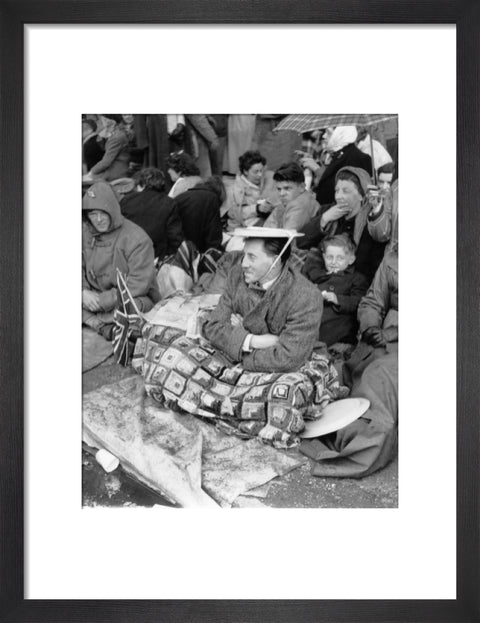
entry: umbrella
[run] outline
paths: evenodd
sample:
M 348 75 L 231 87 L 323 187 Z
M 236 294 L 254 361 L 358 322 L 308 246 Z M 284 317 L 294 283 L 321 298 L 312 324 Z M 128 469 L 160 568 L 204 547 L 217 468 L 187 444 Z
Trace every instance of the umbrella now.
M 276 127 L 274 131 L 291 130 L 302 133 L 308 132 L 334 126 L 353 125 L 370 127 L 375 124 L 385 121 L 397 118 L 397 114 L 367 114 L 358 113 L 354 114 L 291 114 L 284 118 Z M 375 184 L 376 182 L 376 174 L 374 162 L 372 135 L 370 131 L 372 167 Z
M 286 130 L 292 130 L 301 133 L 307 132 L 333 126 L 348 125 L 369 126 L 392 119 L 397 118 L 397 114 L 358 114 L 291 114 L 284 118 L 276 127 L 273 131 Z

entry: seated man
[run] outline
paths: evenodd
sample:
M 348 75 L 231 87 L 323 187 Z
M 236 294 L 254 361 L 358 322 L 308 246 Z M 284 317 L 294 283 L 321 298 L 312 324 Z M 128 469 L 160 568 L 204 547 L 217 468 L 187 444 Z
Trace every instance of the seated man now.
M 327 403 L 345 395 L 347 389 L 339 385 L 337 372 L 324 353 L 313 352 L 318 334 L 322 311 L 322 298 L 317 288 L 293 269 L 288 259 L 291 242 L 298 234 L 294 231 L 252 227 L 236 230 L 235 234 L 247 238 L 243 258 L 232 262 L 221 299 L 202 325 L 203 338 L 196 330 L 146 320 L 135 348 L 132 365 L 144 378 L 146 393 L 162 406 L 208 418 L 222 431 L 245 438 L 257 437 L 282 449 L 299 443 L 298 433 L 304 428 L 304 420 L 320 418 Z
M 297 162 L 291 162 L 283 165 L 275 171 L 273 178 L 276 183 L 276 188 L 282 204 L 274 209 L 265 222 L 266 227 L 293 229 L 299 230 L 312 220 L 317 213 L 320 207 L 313 194 L 305 189 L 305 178 L 303 170 Z
M 225 290 L 217 307 L 203 327 L 204 336 L 234 362 L 240 362 L 245 370 L 260 372 L 285 372 L 297 370 L 309 359 L 318 336 L 323 306 L 321 294 L 315 286 L 295 271 L 288 261 L 291 251 L 291 243 L 298 234 L 294 231 L 265 228 L 252 227 L 236 230 L 234 234 L 246 237 L 242 264 L 233 267 L 228 276 Z
M 139 311 L 149 311 L 160 298 L 155 278 L 153 245 L 149 237 L 141 228 L 122 216 L 119 203 L 110 185 L 105 182 L 97 182 L 90 187 L 84 195 L 82 207 L 84 218 L 82 245 L 82 323 L 92 328 L 109 340 L 113 338 L 113 313 L 117 303 L 117 269 L 124 275 L 130 292 Z

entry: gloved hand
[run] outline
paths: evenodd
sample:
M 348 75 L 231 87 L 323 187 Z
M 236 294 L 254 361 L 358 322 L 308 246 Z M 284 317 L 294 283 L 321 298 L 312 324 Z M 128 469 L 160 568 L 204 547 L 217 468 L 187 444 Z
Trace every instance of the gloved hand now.
M 370 327 L 365 330 L 362 335 L 362 340 L 366 343 L 375 347 L 384 346 L 388 343 L 398 341 L 398 327 L 392 326 L 382 330 L 378 327 Z
M 387 344 L 384 338 L 382 329 L 378 327 L 369 327 L 363 332 L 362 337 L 362 341 L 374 347 L 378 347 Z

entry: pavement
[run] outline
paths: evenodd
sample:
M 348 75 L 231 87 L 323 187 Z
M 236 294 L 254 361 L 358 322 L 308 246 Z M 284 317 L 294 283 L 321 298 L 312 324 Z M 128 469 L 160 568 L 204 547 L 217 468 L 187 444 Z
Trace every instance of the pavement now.
M 262 489 L 261 497 L 243 495 L 236 500 L 233 507 L 309 508 L 396 508 L 398 504 L 398 461 L 396 457 L 386 468 L 362 479 L 319 478 L 310 474 L 312 463 L 309 458 L 307 463 L 283 476 L 275 478 Z M 83 505 L 91 507 L 98 506 L 115 507 L 169 505 L 161 496 L 142 485 L 125 473 L 121 466 L 108 475 L 97 462 L 89 449 L 85 447 L 82 453 L 82 487 Z M 114 363 L 113 358 L 109 358 L 102 364 L 82 375 L 82 391 L 85 393 L 136 374 L 131 368 L 125 368 Z

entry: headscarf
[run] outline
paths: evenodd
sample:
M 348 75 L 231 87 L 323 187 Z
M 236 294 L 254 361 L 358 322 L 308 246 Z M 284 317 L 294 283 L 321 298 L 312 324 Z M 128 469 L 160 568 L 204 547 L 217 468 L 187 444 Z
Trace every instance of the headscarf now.
M 380 142 L 375 139 L 372 139 L 373 147 L 373 151 L 375 170 L 379 168 L 385 164 L 390 163 L 393 161 L 391 156 L 385 148 Z M 372 155 L 372 149 L 369 134 L 366 137 L 357 143 L 358 149 L 364 153 L 370 156 Z
M 340 173 L 344 172 L 348 172 L 352 174 L 357 178 L 358 182 L 358 189 L 363 198 L 367 193 L 368 187 L 372 182 L 371 178 L 368 172 L 363 169 L 364 168 L 350 166 L 346 166 L 339 169 L 336 174 L 335 179 L 336 181 Z
M 327 143 L 326 147 L 327 151 L 331 152 L 335 152 L 339 151 L 344 148 L 347 144 L 355 143 L 358 134 L 355 126 L 337 126 L 330 137 Z

